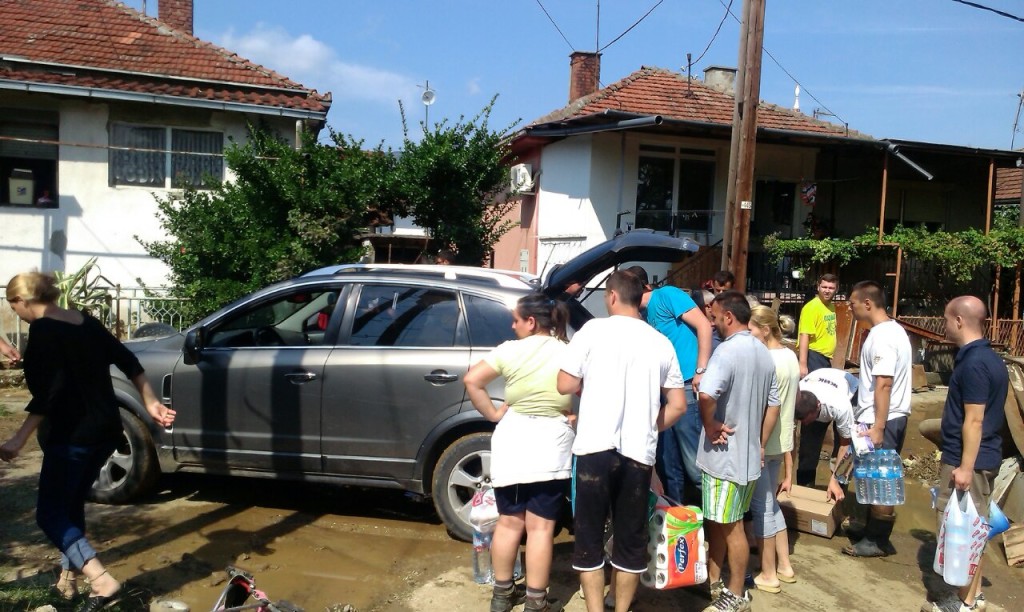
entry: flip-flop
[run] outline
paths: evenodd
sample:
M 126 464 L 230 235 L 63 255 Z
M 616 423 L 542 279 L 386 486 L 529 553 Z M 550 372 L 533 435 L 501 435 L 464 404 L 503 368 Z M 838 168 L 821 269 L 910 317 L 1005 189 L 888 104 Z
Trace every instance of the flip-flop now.
M 795 574 L 787 575 L 781 573 L 777 573 L 778 578 L 781 582 L 789 584 L 794 584 L 797 582 L 797 578 Z
M 122 587 L 109 596 L 91 595 L 87 597 L 84 604 L 79 608 L 77 612 L 96 612 L 111 607 L 120 603 L 124 592 L 123 585 Z
M 767 593 L 781 593 L 782 589 L 781 585 L 772 585 L 768 583 L 761 580 L 759 575 L 753 578 L 753 582 L 758 590 L 763 591 Z

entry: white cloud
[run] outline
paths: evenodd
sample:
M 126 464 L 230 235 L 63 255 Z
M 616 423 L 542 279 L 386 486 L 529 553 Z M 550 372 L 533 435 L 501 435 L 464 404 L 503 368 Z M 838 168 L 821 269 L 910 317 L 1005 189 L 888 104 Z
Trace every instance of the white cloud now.
M 418 99 L 416 83 L 408 76 L 376 67 L 344 61 L 331 46 L 307 34 L 293 35 L 280 26 L 268 26 L 260 22 L 249 32 L 239 33 L 232 29 L 221 35 L 212 37 L 221 46 L 304 85 L 324 93 L 330 91 L 335 99 L 361 100 L 394 104 L 400 99 L 407 102 Z
M 478 95 L 481 91 L 480 83 L 481 79 L 480 77 L 476 77 L 467 82 L 467 92 L 471 95 Z

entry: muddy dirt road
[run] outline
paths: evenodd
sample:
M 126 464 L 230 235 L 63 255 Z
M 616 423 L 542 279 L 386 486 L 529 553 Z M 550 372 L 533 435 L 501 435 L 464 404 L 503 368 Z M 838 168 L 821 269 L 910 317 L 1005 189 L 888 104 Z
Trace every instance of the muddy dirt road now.
M 308 610 L 341 611 L 347 604 L 361 612 L 372 610 L 389 611 L 482 610 L 488 606 L 489 590 L 470 582 L 470 546 L 450 539 L 428 503 L 417 502 L 397 493 L 261 480 L 177 475 L 163 478 L 158 492 L 140 504 L 120 507 L 92 505 L 87 509 L 92 538 L 115 575 L 129 580 L 141 611 L 150 599 L 176 599 L 196 610 L 209 609 L 224 586 L 224 566 L 234 563 L 255 573 L 258 585 L 272 597 L 287 599 Z M 778 595 L 755 593 L 753 609 L 760 612 L 791 610 L 917 610 L 937 578 L 930 573 L 934 544 L 934 522 L 925 485 L 908 481 L 908 504 L 900 509 L 894 543 L 900 554 L 883 559 L 857 560 L 838 554 L 846 538 L 825 539 L 793 532 L 794 562 L 799 581 Z M 40 581 L 57 566 L 57 555 L 34 525 L 34 491 L 40 453 L 34 444 L 15 464 L 0 464 L 0 542 L 0 583 Z M 1007 568 L 1000 547 L 994 545 L 987 554 L 989 583 L 984 587 L 991 610 L 1024 610 L 1024 571 Z M 577 576 L 570 570 L 571 536 L 563 533 L 556 542 L 552 594 L 566 602 L 569 612 L 586 609 L 577 594 Z M 642 589 L 634 609 L 638 612 L 667 609 L 700 610 L 707 604 L 706 590 L 696 589 L 661 592 Z M 21 422 L 26 395 L 23 391 L 0 390 L 0 402 L 8 413 L 0 418 L 0 439 L 5 439 Z M 916 395 L 914 421 L 937 414 L 941 408 L 941 392 Z M 931 449 L 915 435 L 906 453 L 924 454 Z

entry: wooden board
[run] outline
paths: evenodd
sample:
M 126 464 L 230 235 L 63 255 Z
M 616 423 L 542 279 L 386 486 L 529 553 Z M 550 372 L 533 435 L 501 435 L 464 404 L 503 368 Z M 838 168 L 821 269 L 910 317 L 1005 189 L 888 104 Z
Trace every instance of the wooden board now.
M 1015 567 L 1024 566 L 1024 525 L 1013 525 L 1007 531 L 1002 534 L 1005 552 L 1008 565 Z

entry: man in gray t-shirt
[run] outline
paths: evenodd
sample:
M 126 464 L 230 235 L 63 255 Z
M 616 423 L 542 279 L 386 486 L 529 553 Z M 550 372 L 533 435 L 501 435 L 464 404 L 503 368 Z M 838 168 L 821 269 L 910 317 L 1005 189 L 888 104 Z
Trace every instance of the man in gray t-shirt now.
M 729 585 L 723 585 L 719 597 L 725 599 L 722 609 L 748 610 L 750 604 L 743 599 L 743 583 L 749 556 L 746 538 L 741 523 L 742 516 L 749 508 L 756 481 L 760 475 L 764 441 L 777 423 L 780 404 L 773 360 L 764 344 L 748 332 L 750 308 L 745 297 L 737 291 L 725 291 L 714 298 L 711 312 L 713 324 L 724 339 L 712 356 L 699 388 L 699 402 L 703 426 L 696 462 L 703 472 L 702 497 L 710 551 L 709 576 L 715 591 L 721 578 L 722 565 L 727 551 L 730 565 Z

